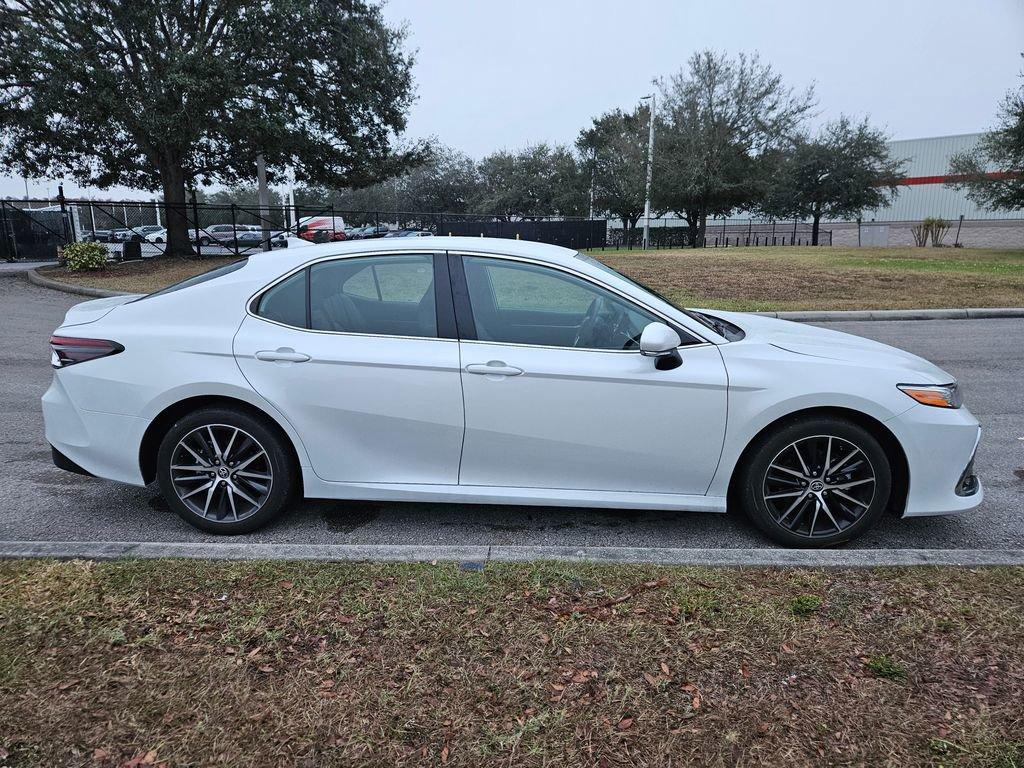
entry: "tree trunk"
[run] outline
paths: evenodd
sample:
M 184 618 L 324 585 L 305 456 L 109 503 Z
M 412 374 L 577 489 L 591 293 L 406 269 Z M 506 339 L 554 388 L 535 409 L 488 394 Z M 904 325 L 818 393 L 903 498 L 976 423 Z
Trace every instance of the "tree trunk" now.
M 821 216 L 821 213 L 816 211 L 813 215 L 812 232 L 812 246 L 817 246 L 819 242 L 819 228 Z
M 181 164 L 172 157 L 164 159 L 160 167 L 160 174 L 163 190 L 163 196 L 166 213 L 166 224 L 167 234 L 165 255 L 182 257 L 194 255 L 190 237 L 184 173 Z
M 681 211 L 682 218 L 686 221 L 687 227 L 688 243 L 690 248 L 698 248 L 699 221 L 696 216 L 689 211 Z

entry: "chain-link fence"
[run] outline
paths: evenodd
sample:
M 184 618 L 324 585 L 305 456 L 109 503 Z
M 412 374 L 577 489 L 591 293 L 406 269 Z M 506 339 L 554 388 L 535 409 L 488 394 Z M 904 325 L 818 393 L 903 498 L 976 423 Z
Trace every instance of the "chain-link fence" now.
M 174 227 L 188 240 L 183 250 L 197 257 L 238 255 L 284 247 L 297 238 L 316 243 L 360 239 L 445 235 L 523 239 L 585 250 L 642 248 L 644 222 L 625 230 L 614 220 L 548 216 L 514 220 L 509 216 L 461 213 L 351 210 L 329 205 L 271 206 L 263 210 L 253 205 L 199 203 L 194 199 L 179 207 L 160 202 L 72 200 L 61 197 L 54 200 L 0 200 L 0 258 L 11 261 L 55 260 L 61 247 L 78 240 L 101 243 L 116 261 L 152 258 L 168 253 L 168 227 Z M 651 219 L 648 248 L 656 249 L 694 247 L 715 247 L 811 245 L 811 227 L 807 223 L 749 219 L 710 220 L 702 236 L 695 236 L 680 218 Z M 821 230 L 818 243 L 832 245 L 832 230 Z

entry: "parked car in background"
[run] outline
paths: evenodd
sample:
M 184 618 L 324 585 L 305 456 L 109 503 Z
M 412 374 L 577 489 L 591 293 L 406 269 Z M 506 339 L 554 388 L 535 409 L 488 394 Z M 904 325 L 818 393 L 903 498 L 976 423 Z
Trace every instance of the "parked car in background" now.
M 752 314 L 680 308 L 591 257 L 557 246 L 501 239 L 435 237 L 429 243 L 359 242 L 304 247 L 269 256 L 261 252 L 152 294 L 106 298 L 74 305 L 50 340 L 54 379 L 42 402 L 46 434 L 57 467 L 140 486 L 156 482 L 169 506 L 189 523 L 212 533 L 242 533 L 257 529 L 281 514 L 298 495 L 314 498 L 579 506 L 725 513 L 728 504 L 783 546 L 828 546 L 855 539 L 889 512 L 904 517 L 964 512 L 980 505 L 984 493 L 973 468 L 981 427 L 965 407 L 955 377 L 917 355 L 844 333 Z
M 126 242 L 130 241 L 139 242 L 146 240 L 147 235 L 165 229 L 161 226 L 157 225 L 140 225 L 140 226 L 118 229 L 113 231 L 113 242 Z
M 247 225 L 215 224 L 199 229 L 194 235 L 194 241 L 198 242 L 200 246 L 207 246 L 215 244 L 225 247 L 234 247 L 238 234 L 249 231 Z
M 160 228 L 147 234 L 145 237 L 146 242 L 161 244 L 166 242 L 167 234 L 166 228 Z
M 322 215 L 299 218 L 296 234 L 300 237 L 309 241 L 321 240 L 323 236 L 314 233 L 327 231 L 329 234 L 328 241 L 342 241 L 348 238 L 347 227 L 343 218 L 339 216 Z
M 355 230 L 353 239 L 371 239 L 385 236 L 390 230 L 388 226 L 383 224 L 375 225 L 370 224 L 359 228 Z
M 336 230 L 329 227 L 318 227 L 310 228 L 306 227 L 299 233 L 299 237 L 308 241 L 317 243 L 332 242 L 340 242 L 349 238 L 343 230 Z
M 88 242 L 111 242 L 113 237 L 113 231 L 109 229 L 98 229 L 84 232 L 81 236 L 81 240 Z
M 384 237 L 389 238 L 414 237 L 422 237 L 433 236 L 433 233 L 427 230 L 422 230 L 402 229 L 388 232 Z
M 235 242 L 239 248 L 255 248 L 262 247 L 264 240 L 264 235 L 261 227 L 254 227 L 250 226 L 246 231 L 239 232 L 236 238 Z M 270 230 L 268 233 L 268 238 L 272 247 L 284 247 L 286 244 L 286 234 L 278 230 Z

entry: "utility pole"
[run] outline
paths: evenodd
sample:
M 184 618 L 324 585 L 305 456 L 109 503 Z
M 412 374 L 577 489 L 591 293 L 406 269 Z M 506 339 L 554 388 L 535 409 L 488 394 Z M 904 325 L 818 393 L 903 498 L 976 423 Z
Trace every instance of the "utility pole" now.
M 296 209 L 294 189 L 295 185 L 295 175 L 294 166 L 289 166 L 286 173 L 288 206 L 290 210 L 290 227 L 294 230 L 293 234 L 298 235 L 298 218 Z
M 650 100 L 649 133 L 648 140 L 645 197 L 645 211 L 644 216 L 645 220 L 643 232 L 643 246 L 645 250 L 649 249 L 651 193 L 655 123 L 656 101 L 655 92 L 641 98 L 641 100 Z
M 261 152 L 256 155 L 257 166 L 258 198 L 259 215 L 261 226 L 261 246 L 264 251 L 269 251 L 273 248 L 270 239 L 271 235 L 269 219 L 269 191 L 267 183 L 265 157 Z
M 588 220 L 594 220 L 594 198 L 595 188 L 596 166 L 596 157 L 597 153 L 595 148 L 591 161 L 591 176 L 589 194 L 589 207 Z

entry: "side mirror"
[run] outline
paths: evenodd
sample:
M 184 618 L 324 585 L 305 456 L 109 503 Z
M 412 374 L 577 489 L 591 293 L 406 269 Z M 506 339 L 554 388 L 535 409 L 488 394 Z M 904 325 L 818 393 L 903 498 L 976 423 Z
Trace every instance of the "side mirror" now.
M 655 322 L 649 324 L 643 329 L 640 340 L 640 351 L 643 356 L 656 358 L 656 369 L 661 370 L 671 370 L 681 365 L 682 361 L 677 349 L 681 345 L 681 340 L 677 332 L 663 323 Z

